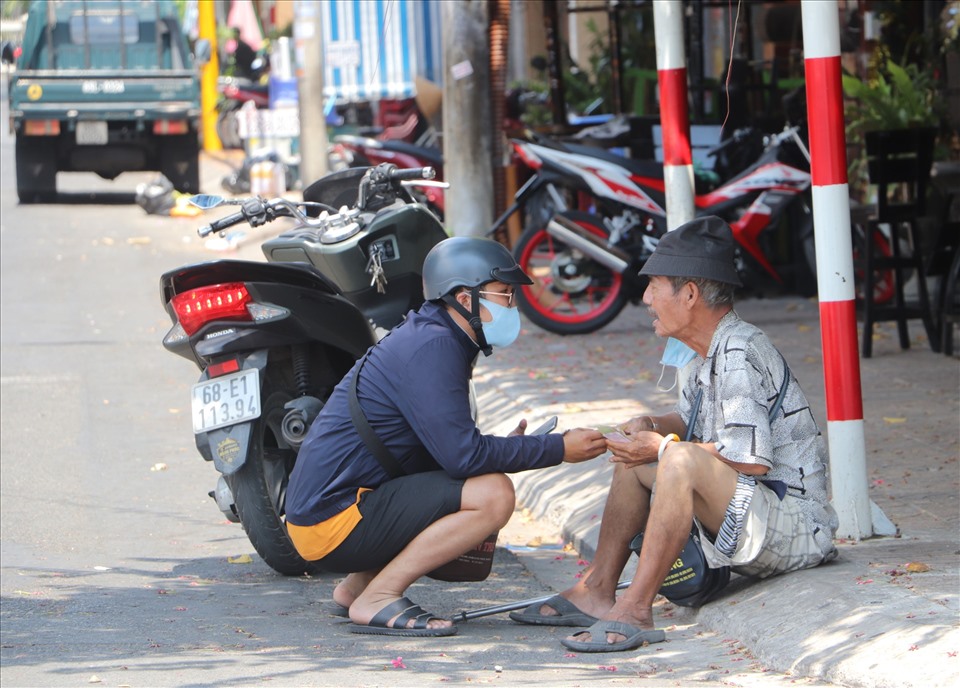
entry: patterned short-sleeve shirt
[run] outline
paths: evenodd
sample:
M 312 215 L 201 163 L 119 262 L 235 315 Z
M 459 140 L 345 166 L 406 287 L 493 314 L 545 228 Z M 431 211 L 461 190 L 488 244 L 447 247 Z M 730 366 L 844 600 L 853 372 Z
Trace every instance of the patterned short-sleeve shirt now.
M 832 540 L 837 527 L 837 516 L 829 502 L 827 490 L 827 454 L 825 442 L 799 383 L 790 374 L 781 355 L 766 335 L 757 327 L 744 321 L 732 309 L 718 324 L 705 359 L 697 358 L 675 409 L 688 425 L 698 390 L 704 391 L 692 434 L 702 442 L 712 442 L 725 458 L 736 463 L 762 465 L 770 470 L 758 480 L 779 482 L 786 487 L 785 499 L 800 499 L 801 512 L 815 531 L 815 538 L 825 554 L 833 548 Z M 777 398 L 786 375 L 789 379 L 782 405 L 771 422 L 768 415 Z

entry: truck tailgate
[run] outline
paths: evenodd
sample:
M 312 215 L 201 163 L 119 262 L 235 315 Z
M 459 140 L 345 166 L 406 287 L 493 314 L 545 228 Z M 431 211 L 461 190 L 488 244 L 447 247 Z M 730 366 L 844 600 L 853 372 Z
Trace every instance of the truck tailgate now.
M 200 116 L 200 105 L 197 98 L 196 78 L 191 71 L 155 73 L 145 71 L 141 74 L 127 70 L 122 72 L 101 71 L 84 73 L 44 70 L 38 70 L 15 78 L 10 89 L 11 116 L 20 114 L 27 119 L 41 118 L 58 119 L 67 118 L 109 120 L 195 118 Z

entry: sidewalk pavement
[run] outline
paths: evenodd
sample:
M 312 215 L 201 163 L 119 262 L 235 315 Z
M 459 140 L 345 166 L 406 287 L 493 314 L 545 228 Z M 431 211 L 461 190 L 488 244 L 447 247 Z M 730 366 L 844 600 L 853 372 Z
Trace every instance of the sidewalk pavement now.
M 873 358 L 860 360 L 869 497 L 900 531 L 898 536 L 838 542 L 839 559 L 820 567 L 754 583 L 736 576 L 723 596 L 699 610 L 679 610 L 708 630 L 739 639 L 770 669 L 861 688 L 960 685 L 960 555 L 960 361 L 931 351 L 919 321 L 910 322 L 911 349 L 900 351 L 894 323 L 882 323 L 875 334 Z M 516 344 L 479 362 L 474 375 L 483 431 L 504 435 L 524 416 L 533 427 L 554 414 L 560 417 L 559 430 L 619 422 L 637 415 L 671 408 L 677 393 L 657 391 L 662 343 L 654 334 L 644 307 L 628 307 L 612 324 L 594 334 L 561 338 L 526 322 Z M 587 561 L 594 555 L 612 465 L 602 458 L 594 461 L 513 475 L 520 506 L 557 527 Z M 752 299 L 736 305 L 741 316 L 765 330 L 785 356 L 808 398 L 825 437 L 827 431 L 818 304 L 811 299 Z M 636 559 L 629 563 L 621 580 L 632 579 Z
M 894 322 L 876 325 L 873 357 L 860 361 L 870 499 L 900 528 L 900 536 L 838 543 L 839 559 L 821 567 L 755 583 L 735 577 L 722 597 L 699 610 L 675 610 L 666 627 L 684 614 L 711 631 L 740 640 L 769 668 L 859 688 L 951 687 L 960 681 L 960 441 L 960 360 L 931 352 L 919 321 L 911 321 L 912 348 L 900 351 Z M 623 421 L 636 415 L 670 409 L 677 393 L 657 391 L 663 342 L 653 334 L 650 318 L 642 307 L 628 306 L 612 324 L 588 336 L 560 337 L 525 322 L 523 334 L 513 346 L 479 362 L 474 376 L 483 431 L 504 435 L 524 416 L 533 428 L 552 415 L 560 416 L 559 430 Z M 513 475 L 520 506 L 559 529 L 585 560 L 593 557 L 612 466 L 601 457 L 594 461 Z M 818 304 L 812 300 L 788 298 L 744 301 L 736 306 L 741 316 L 765 330 L 783 353 L 804 390 L 825 436 L 827 431 Z M 220 179 L 243 160 L 241 151 L 206 152 L 201 160 L 202 190 L 221 194 Z M 260 232 L 239 242 L 259 246 L 265 237 Z M 635 559 L 629 562 L 622 579 L 632 578 Z

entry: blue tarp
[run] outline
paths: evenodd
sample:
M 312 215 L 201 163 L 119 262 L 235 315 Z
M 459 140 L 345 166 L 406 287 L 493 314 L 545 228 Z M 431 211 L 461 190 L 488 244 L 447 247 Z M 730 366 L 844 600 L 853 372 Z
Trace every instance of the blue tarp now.
M 414 80 L 417 75 L 440 85 L 442 77 L 442 61 L 440 31 L 440 0 L 333 0 L 321 3 L 321 19 L 324 49 L 324 96 L 349 101 L 412 97 L 415 93 Z

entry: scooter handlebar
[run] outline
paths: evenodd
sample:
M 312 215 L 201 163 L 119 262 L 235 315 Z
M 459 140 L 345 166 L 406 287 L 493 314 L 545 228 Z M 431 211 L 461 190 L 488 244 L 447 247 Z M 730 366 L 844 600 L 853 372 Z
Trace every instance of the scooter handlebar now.
M 213 221 L 198 230 L 199 237 L 206 237 L 212 233 L 221 231 L 246 220 L 244 212 L 240 211 Z
M 398 181 L 428 179 L 434 179 L 436 175 L 434 168 L 429 166 L 420 168 L 397 168 L 390 171 L 388 176 L 391 180 Z

